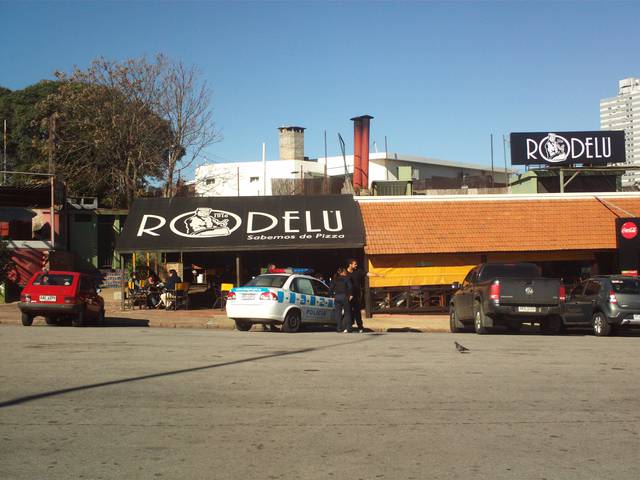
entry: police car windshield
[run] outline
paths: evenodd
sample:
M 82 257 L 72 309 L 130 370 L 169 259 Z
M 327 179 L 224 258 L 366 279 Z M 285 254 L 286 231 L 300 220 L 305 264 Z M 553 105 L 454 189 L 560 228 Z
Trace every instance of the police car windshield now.
M 288 275 L 259 275 L 248 282 L 245 286 L 270 287 L 281 288 L 289 277 Z

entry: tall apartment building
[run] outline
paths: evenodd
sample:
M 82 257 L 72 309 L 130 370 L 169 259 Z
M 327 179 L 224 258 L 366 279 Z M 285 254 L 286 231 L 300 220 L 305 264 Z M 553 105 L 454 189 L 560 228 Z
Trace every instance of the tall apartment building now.
M 631 77 L 619 81 L 619 90 L 617 96 L 600 100 L 600 129 L 605 130 L 625 130 L 626 162 L 640 167 L 640 78 Z M 640 170 L 629 171 L 623 178 L 623 185 L 635 184 L 640 186 Z

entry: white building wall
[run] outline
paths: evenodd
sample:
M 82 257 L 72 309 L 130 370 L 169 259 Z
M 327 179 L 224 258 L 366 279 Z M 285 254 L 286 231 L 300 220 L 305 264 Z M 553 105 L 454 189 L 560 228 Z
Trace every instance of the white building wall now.
M 263 178 L 264 167 L 262 162 L 248 162 L 220 163 L 205 165 L 196 169 L 196 196 L 255 196 L 264 195 Z M 409 165 L 417 171 L 418 179 L 423 179 L 435 176 L 455 178 L 462 172 L 466 175 L 477 175 L 491 171 L 484 166 L 457 163 L 428 158 L 380 152 L 370 154 L 369 171 L 369 188 L 374 181 L 397 181 L 398 165 Z M 277 178 L 301 178 L 301 170 L 305 178 L 312 176 L 323 176 L 325 172 L 325 158 L 321 157 L 314 161 L 290 160 L 267 160 L 266 195 L 272 195 L 271 180 Z M 348 174 L 353 174 L 354 155 L 346 155 L 344 159 L 340 156 L 327 157 L 326 162 L 326 171 L 328 176 L 345 176 L 345 161 Z M 495 168 L 496 179 L 500 179 L 505 169 Z
M 208 164 L 197 168 L 195 174 L 195 188 L 197 196 L 258 196 L 265 195 L 264 175 L 265 167 L 262 161 L 256 162 L 241 162 Z M 278 178 L 301 178 L 301 172 L 305 177 L 323 174 L 324 166 L 316 162 L 297 160 L 272 160 L 266 162 L 266 195 L 272 195 L 271 179 Z

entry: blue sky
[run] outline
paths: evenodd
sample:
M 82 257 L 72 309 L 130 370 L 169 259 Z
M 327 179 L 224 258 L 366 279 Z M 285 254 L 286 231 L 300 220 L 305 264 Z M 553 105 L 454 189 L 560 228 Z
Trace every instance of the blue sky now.
M 599 98 L 616 95 L 618 79 L 640 75 L 639 34 L 640 2 L 213 2 L 145 2 L 8 2 L 0 0 L 0 42 L 0 85 L 16 90 L 51 76 L 54 69 L 69 71 L 74 64 L 84 68 L 96 56 L 118 59 L 160 52 L 200 67 L 204 79 L 212 86 L 216 120 L 225 139 L 206 150 L 205 156 L 212 161 L 259 160 L 262 141 L 267 142 L 268 158 L 277 158 L 277 127 L 286 123 L 306 126 L 305 149 L 309 157 L 323 156 L 323 130 L 328 132 L 329 154 L 338 154 L 337 132 L 341 132 L 352 151 L 352 116 L 372 114 L 372 138 L 382 151 L 386 135 L 390 151 L 482 164 L 490 163 L 489 134 L 495 134 L 496 164 L 502 165 L 502 135 L 514 131 L 599 129 Z

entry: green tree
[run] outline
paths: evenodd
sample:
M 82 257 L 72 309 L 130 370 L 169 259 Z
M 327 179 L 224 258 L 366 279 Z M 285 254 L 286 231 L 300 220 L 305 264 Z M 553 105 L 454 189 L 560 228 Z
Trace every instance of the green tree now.
M 0 120 L 7 120 L 7 157 L 8 169 L 23 171 L 47 171 L 47 160 L 42 153 L 38 141 L 47 137 L 47 130 L 42 128 L 38 121 L 40 114 L 37 107 L 38 103 L 44 100 L 59 89 L 60 83 L 53 81 L 41 81 L 22 90 L 11 91 L 5 88 L 0 87 Z M 35 178 L 19 177 L 21 181 L 39 181 Z

